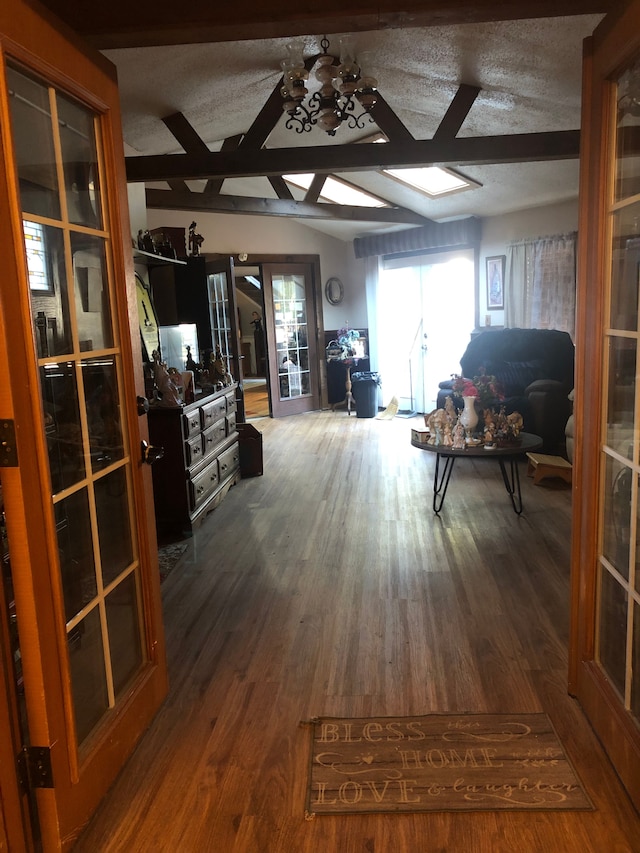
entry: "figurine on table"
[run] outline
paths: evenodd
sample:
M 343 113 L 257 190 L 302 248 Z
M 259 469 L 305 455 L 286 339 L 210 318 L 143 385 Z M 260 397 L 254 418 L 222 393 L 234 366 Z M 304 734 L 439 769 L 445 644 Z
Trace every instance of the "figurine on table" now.
M 227 365 L 223 357 L 219 346 L 216 347 L 215 356 L 210 367 L 210 373 L 213 383 L 225 387 L 231 385 L 233 381 L 231 376 L 228 370 Z
M 453 440 L 452 445 L 453 449 L 464 450 L 466 446 L 465 430 L 458 415 L 458 418 L 453 430 Z
M 161 360 L 160 353 L 154 349 L 153 358 L 154 380 L 158 394 L 158 402 L 161 407 L 174 407 L 182 405 L 178 387 L 166 365 Z

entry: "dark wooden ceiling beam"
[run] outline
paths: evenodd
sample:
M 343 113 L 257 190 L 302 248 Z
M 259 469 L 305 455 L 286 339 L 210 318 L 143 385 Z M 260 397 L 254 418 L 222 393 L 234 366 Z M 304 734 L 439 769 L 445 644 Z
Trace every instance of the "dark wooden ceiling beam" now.
M 281 93 L 283 77 L 278 82 L 242 140 L 240 147 L 244 150 L 259 150 L 264 145 L 272 131 L 283 115 L 283 99 Z M 305 59 L 305 67 L 310 72 L 317 60 L 318 54 Z
M 568 131 L 483 137 L 465 137 L 442 141 L 432 140 L 412 140 L 398 143 L 319 146 L 283 149 L 262 149 L 247 156 L 241 150 L 192 155 L 183 154 L 126 157 L 127 181 L 132 182 L 148 182 L 174 179 L 221 178 L 261 176 L 317 172 L 333 173 L 442 164 L 473 165 L 541 161 L 579 158 L 580 131 Z
M 225 178 L 208 179 L 204 192 L 210 195 L 216 195 L 220 193 Z M 220 150 L 224 151 L 229 151 L 236 150 L 239 146 L 242 140 L 242 135 L 235 135 L 224 140 Z
M 480 87 L 465 84 L 461 84 L 434 135 L 433 139 L 439 141 L 455 138 L 466 118 L 481 89 Z
M 177 112 L 162 118 L 163 122 L 187 154 L 196 154 L 202 152 L 206 153 L 211 151 L 181 111 Z
M 314 203 L 318 200 L 327 178 L 327 175 L 321 174 L 316 174 L 313 179 L 305 195 L 305 201 Z
M 176 191 L 183 192 L 191 192 L 185 181 L 181 179 L 173 179 L 167 182 L 171 189 Z
M 185 192 L 176 192 L 172 190 L 146 189 L 146 208 L 164 209 L 231 214 L 275 216 L 322 220 L 358 221 L 391 224 L 427 225 L 431 220 L 407 209 L 399 208 L 374 208 L 299 201 L 221 195 L 213 198 L 206 196 L 202 193 Z
M 425 27 L 608 12 L 616 0 L 526 0 L 396 0 L 379 0 L 375 4 L 362 0 L 310 0 L 303 4 L 293 4 L 286 0 L 241 0 L 235 3 L 176 3 L 171 0 L 137 0 L 134 8 L 128 0 L 111 0 L 107 3 L 83 4 L 81 14 L 78 9 L 78 0 L 41 0 L 43 4 L 99 49 L 230 41 L 271 38 L 287 38 L 300 35 L 316 35 L 416 27 Z
M 383 96 L 378 93 L 376 103 L 371 109 L 370 113 L 373 120 L 378 127 L 391 142 L 398 142 L 414 140 L 413 136 L 396 114 L 388 105 Z
M 276 193 L 279 199 L 293 200 L 294 197 L 288 184 L 281 176 L 271 176 L 267 179 Z

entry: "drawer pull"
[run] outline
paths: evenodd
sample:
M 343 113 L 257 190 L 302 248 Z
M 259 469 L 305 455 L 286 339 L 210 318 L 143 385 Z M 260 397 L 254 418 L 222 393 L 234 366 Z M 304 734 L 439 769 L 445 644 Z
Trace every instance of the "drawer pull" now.
M 197 491 L 198 495 L 200 495 L 205 491 L 204 486 L 198 486 Z

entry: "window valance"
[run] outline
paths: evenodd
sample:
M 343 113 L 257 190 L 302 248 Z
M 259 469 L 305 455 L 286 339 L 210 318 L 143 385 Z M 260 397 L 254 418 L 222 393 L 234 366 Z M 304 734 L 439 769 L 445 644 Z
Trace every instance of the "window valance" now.
M 463 219 L 453 220 L 441 223 L 435 222 L 416 228 L 412 228 L 401 231 L 358 238 L 354 239 L 354 251 L 357 258 L 385 255 L 400 252 L 416 251 L 430 249 L 447 249 L 473 246 L 479 244 L 481 233 L 481 220 L 476 217 L 468 217 Z

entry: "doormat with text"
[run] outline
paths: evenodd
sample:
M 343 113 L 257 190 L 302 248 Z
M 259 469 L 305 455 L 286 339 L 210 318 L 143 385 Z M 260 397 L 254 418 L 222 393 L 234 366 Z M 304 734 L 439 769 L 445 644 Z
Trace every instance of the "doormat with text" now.
M 440 714 L 412 717 L 352 718 L 316 718 L 311 721 L 312 745 L 306 817 L 323 814 L 382 813 L 482 810 L 543 810 L 594 809 L 559 741 L 548 716 L 543 713 L 520 714 Z

